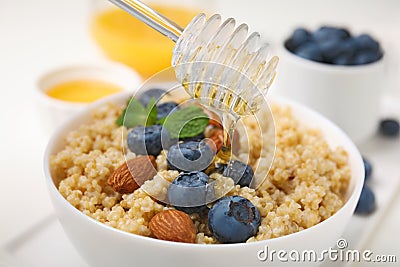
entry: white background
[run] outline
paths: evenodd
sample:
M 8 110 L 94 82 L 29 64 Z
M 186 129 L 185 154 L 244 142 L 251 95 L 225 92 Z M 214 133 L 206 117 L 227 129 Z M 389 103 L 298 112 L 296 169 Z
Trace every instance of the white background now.
M 89 62 L 102 56 L 90 39 L 88 27 L 92 3 L 87 0 L 60 0 L 10 1 L 0 0 L 0 123 L 0 212 L 0 246 L 15 239 L 36 224 L 52 214 L 52 207 L 46 191 L 42 169 L 42 157 L 47 139 L 41 131 L 35 109 L 34 100 L 35 80 L 43 71 L 55 66 L 73 62 Z M 370 0 L 356 1 L 334 0 L 328 1 L 250 0 L 246 1 L 230 0 L 212 1 L 208 0 L 203 2 L 227 16 L 232 16 L 251 25 L 252 29 L 260 31 L 264 37 L 275 45 L 294 28 L 298 25 L 314 27 L 326 23 L 348 26 L 357 32 L 369 32 L 381 40 L 388 57 L 388 86 L 384 89 L 396 96 L 400 96 L 400 0 Z M 397 194 L 389 208 L 368 240 L 366 247 L 380 254 L 396 254 L 400 261 L 398 228 L 400 224 L 400 194 Z M 400 179 L 400 173 L 390 173 L 393 175 Z M 384 159 L 394 162 L 399 158 Z M 56 252 L 48 251 L 49 255 Z

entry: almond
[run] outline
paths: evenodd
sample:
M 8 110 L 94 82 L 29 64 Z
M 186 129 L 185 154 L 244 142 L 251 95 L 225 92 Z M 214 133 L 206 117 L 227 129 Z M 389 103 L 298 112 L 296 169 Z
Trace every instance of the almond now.
M 211 134 L 207 140 L 207 141 L 211 148 L 212 148 L 217 152 L 222 148 L 224 136 L 224 129 L 220 128 L 213 128 Z M 240 140 L 239 132 L 235 130 L 234 135 L 234 143 L 232 143 L 232 151 L 236 156 L 241 148 L 239 140 Z
M 240 139 L 240 135 L 238 130 L 235 130 L 234 133 L 232 145 L 232 150 L 233 154 L 238 155 L 241 148 Z
M 128 194 L 134 192 L 141 185 L 146 181 L 152 179 L 157 172 L 157 167 L 156 162 L 154 156 L 141 156 L 129 160 L 125 162 L 112 173 L 107 182 L 116 192 L 123 194 Z
M 220 128 L 214 128 L 212 133 L 210 137 L 207 139 L 206 139 L 211 148 L 216 152 L 217 152 L 222 148 L 224 137 L 224 130 Z
M 158 239 L 177 242 L 194 243 L 196 238 L 196 232 L 194 224 L 189 215 L 184 212 L 176 210 L 166 210 L 162 212 L 157 214 L 150 220 L 149 225 L 151 231 Z

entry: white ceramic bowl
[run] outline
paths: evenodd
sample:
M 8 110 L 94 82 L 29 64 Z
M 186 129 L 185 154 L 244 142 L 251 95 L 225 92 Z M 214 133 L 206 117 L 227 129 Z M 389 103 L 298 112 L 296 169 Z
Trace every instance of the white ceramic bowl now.
M 91 79 L 109 82 L 114 84 L 126 91 L 132 91 L 138 87 L 142 81 L 139 75 L 131 68 L 122 64 L 110 61 L 100 61 L 87 64 L 76 64 L 65 66 L 56 67 L 46 72 L 38 78 L 35 89 L 38 114 L 45 134 L 51 134 L 55 129 L 69 118 L 89 105 L 91 103 L 80 103 L 64 101 L 48 96 L 45 91 L 58 84 L 69 81 L 83 79 Z
M 159 266 L 172 267 L 181 266 L 204 267 L 222 266 L 237 267 L 265 266 L 269 262 L 261 262 L 258 258 L 258 252 L 268 246 L 268 250 L 285 250 L 289 252 L 294 249 L 301 251 L 307 249 L 312 249 L 318 252 L 334 246 L 352 215 L 358 200 L 363 185 L 364 171 L 362 159 L 357 149 L 350 139 L 333 123 L 309 108 L 286 99 L 276 98 L 271 101 L 284 105 L 290 105 L 296 117 L 303 123 L 322 130 L 328 142 L 333 146 L 343 146 L 348 153 L 352 176 L 348 191 L 346 195 L 347 202 L 338 212 L 328 219 L 306 230 L 286 236 L 260 242 L 235 244 L 207 245 L 178 243 L 159 240 L 123 232 L 101 223 L 85 215 L 71 205 L 58 191 L 53 182 L 49 167 L 49 157 L 62 149 L 64 145 L 64 136 L 70 131 L 89 120 L 91 110 L 108 102 L 125 103 L 129 93 L 111 96 L 94 104 L 64 124 L 55 132 L 48 145 L 44 159 L 44 169 L 47 183 L 53 205 L 66 234 L 81 256 L 92 266 Z M 304 266 L 319 264 L 314 262 L 304 262 Z M 284 264 L 275 259 L 273 266 Z
M 278 69 L 278 74 L 273 89 L 274 93 L 289 98 L 306 105 L 316 110 L 334 122 L 346 132 L 354 142 L 359 143 L 369 138 L 376 132 L 379 118 L 379 109 L 381 96 L 384 89 L 384 85 L 385 79 L 384 74 L 385 62 L 384 57 L 378 61 L 370 64 L 355 66 L 346 66 L 332 65 L 315 62 L 300 57 L 290 52 L 282 45 L 279 50 L 280 63 Z

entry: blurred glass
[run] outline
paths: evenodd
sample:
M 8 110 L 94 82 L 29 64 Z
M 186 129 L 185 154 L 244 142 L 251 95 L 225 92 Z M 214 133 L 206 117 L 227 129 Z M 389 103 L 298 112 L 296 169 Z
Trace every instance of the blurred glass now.
M 93 0 L 92 6 L 93 11 L 91 23 L 91 34 L 95 41 L 110 59 L 126 64 L 138 71 L 143 78 L 147 78 L 171 65 L 172 51 L 174 44 L 171 40 L 165 37 L 129 14 L 110 3 L 106 0 Z M 209 9 L 209 1 L 163 1 L 143 1 L 162 14 L 184 27 L 189 23 L 194 16 Z

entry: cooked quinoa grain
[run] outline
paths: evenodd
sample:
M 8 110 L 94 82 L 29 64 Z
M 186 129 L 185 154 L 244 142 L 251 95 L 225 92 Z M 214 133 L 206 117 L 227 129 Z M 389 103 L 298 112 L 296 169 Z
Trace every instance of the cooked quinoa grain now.
M 289 107 L 271 106 L 276 128 L 272 127 L 272 120 L 261 113 L 254 117 L 243 118 L 243 126 L 239 128 L 240 144 L 238 159 L 249 163 L 255 171 L 255 188 L 233 186 L 233 180 L 215 173 L 210 176 L 215 182 L 214 191 L 218 194 L 239 195 L 248 199 L 259 209 L 262 219 L 257 235 L 246 241 L 250 242 L 283 236 L 308 228 L 332 216 L 344 203 L 344 197 L 350 178 L 347 154 L 342 147 L 331 148 L 318 131 L 299 124 L 292 114 Z M 128 158 L 136 157 L 134 153 L 123 154 L 127 151 L 125 139 L 128 129 L 116 126 L 115 121 L 123 108 L 112 104 L 108 104 L 94 112 L 90 122 L 69 133 L 65 139 L 66 144 L 63 150 L 52 156 L 50 164 L 59 192 L 76 208 L 85 214 L 105 224 L 130 233 L 153 237 L 148 225 L 150 220 L 155 214 L 172 207 L 161 203 L 166 199 L 168 186 L 180 172 L 167 170 L 166 151 L 162 151 L 156 159 L 158 172 L 152 180 L 147 181 L 133 193 L 121 195 L 113 190 L 106 182 L 108 177 Z M 196 213 L 190 215 L 197 231 L 196 243 L 209 244 L 218 243 L 208 228 L 206 217 Z

